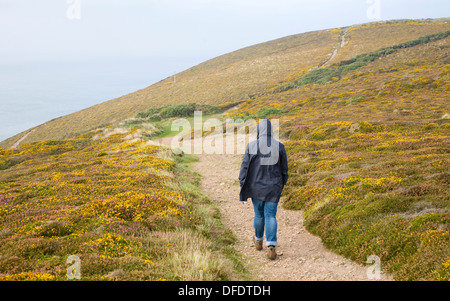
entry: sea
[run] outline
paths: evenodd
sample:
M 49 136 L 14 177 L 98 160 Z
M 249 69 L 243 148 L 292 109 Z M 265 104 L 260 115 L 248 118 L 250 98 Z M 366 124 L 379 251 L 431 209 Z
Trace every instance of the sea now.
M 63 116 L 100 103 L 140 90 L 177 73 L 199 64 L 206 58 L 192 56 L 164 57 L 132 57 L 104 58 L 80 60 L 51 60 L 27 62 L 0 62 L 0 142 L 17 134 L 57 117 Z

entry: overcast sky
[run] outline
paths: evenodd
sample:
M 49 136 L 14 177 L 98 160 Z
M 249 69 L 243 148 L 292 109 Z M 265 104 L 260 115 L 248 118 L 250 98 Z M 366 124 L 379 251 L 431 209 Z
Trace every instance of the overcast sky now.
M 0 0 L 0 62 L 10 62 L 34 60 L 82 60 L 101 56 L 108 57 L 147 56 L 153 57 L 172 56 L 199 56 L 206 59 L 247 46 L 297 33 L 381 20 L 412 18 L 434 18 L 449 17 L 450 1 L 444 0 L 301 0 L 123 0 Z

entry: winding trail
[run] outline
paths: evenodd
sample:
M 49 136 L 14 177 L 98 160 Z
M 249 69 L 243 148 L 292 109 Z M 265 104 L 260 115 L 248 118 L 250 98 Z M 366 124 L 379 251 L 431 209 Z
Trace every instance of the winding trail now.
M 319 68 L 329 64 L 336 56 L 338 54 L 339 50 L 343 48 L 345 46 L 346 42 L 346 37 L 348 33 L 348 32 L 351 27 L 347 27 L 343 29 L 341 34 L 339 43 L 333 50 L 331 54 L 327 60 L 319 66 Z
M 367 266 L 359 265 L 326 249 L 323 245 L 320 238 L 309 233 L 303 226 L 303 212 L 286 210 L 279 206 L 277 215 L 278 227 L 278 243 L 277 252 L 279 256 L 273 261 L 267 259 L 265 251 L 257 251 L 253 245 L 252 238 L 254 234 L 253 225 L 253 208 L 250 202 L 243 203 L 239 201 L 239 184 L 238 177 L 242 155 L 229 155 L 203 154 L 199 156 L 199 161 L 193 164 L 192 169 L 202 175 L 201 189 L 207 193 L 220 209 L 225 226 L 231 230 L 237 238 L 236 248 L 244 257 L 247 263 L 247 268 L 256 280 L 279 281 L 318 281 L 322 280 L 331 281 L 367 281 Z M 164 138 L 157 142 L 166 145 L 170 145 L 171 138 Z M 392 280 L 391 276 L 381 273 L 381 280 Z
M 12 149 L 16 149 L 24 139 L 25 139 L 32 133 L 37 129 L 34 129 L 28 132 L 18 140 L 11 146 Z

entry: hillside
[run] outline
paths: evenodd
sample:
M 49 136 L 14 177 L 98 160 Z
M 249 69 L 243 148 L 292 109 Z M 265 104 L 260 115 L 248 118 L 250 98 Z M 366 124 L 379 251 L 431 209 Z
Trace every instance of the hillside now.
M 23 146 L 16 150 L 0 150 L 0 158 L 8 158 L 17 164 L 0 173 L 0 281 L 10 280 L 23 281 L 67 280 L 68 265 L 66 261 L 71 254 L 79 260 L 82 280 L 246 280 L 246 275 L 241 262 L 230 245 L 235 239 L 222 225 L 217 210 L 198 188 L 198 178 L 186 168 L 186 164 L 196 160 L 191 157 L 173 158 L 169 150 L 145 141 L 130 142 L 131 132 L 96 139 L 92 138 L 99 132 L 92 132 L 76 138 L 59 141 L 40 142 Z
M 21 142 L 24 143 L 53 139 L 69 138 L 92 129 L 133 117 L 138 113 L 152 107 L 157 107 L 162 103 L 169 104 L 197 102 L 195 103 L 214 104 L 244 100 L 255 94 L 259 94 L 290 80 L 327 61 L 336 46 L 340 44 L 342 33 L 348 30 L 345 39 L 345 45 L 333 60 L 333 62 L 350 58 L 357 55 L 448 29 L 448 21 L 437 20 L 405 21 L 356 25 L 349 28 L 333 29 L 299 34 L 252 46 L 215 58 L 184 71 L 176 75 L 176 83 L 171 77 L 141 90 L 47 122 L 38 127 Z M 10 147 L 29 131 L 25 131 L 0 143 L 0 147 Z
M 228 115 L 236 117 L 257 116 L 264 112 L 281 119 L 281 134 L 287 139 L 286 148 L 289 155 L 290 179 L 285 191 L 285 208 L 305 211 L 305 226 L 312 233 L 321 237 L 325 245 L 336 252 L 363 264 L 370 254 L 377 254 L 387 269 L 397 280 L 448 280 L 450 276 L 450 210 L 449 179 L 450 105 L 449 101 L 450 81 L 449 31 L 442 34 L 417 39 L 342 61 L 309 73 L 272 92 L 247 101 Z
M 49 122 L 36 128 L 14 149 L 0 149 L 0 279 L 36 280 L 65 279 L 65 255 L 78 254 L 87 267 L 83 275 L 89 280 L 193 280 L 249 279 L 241 257 L 235 249 L 236 235 L 221 224 L 222 217 L 217 207 L 225 206 L 223 201 L 211 202 L 199 188 L 200 177 L 189 170 L 188 163 L 198 159 L 191 156 L 176 156 L 166 149 L 153 145 L 152 140 L 173 135 L 169 126 L 174 117 L 190 117 L 195 106 L 218 118 L 280 118 L 280 133 L 288 154 L 290 177 L 282 197 L 282 208 L 303 213 L 302 224 L 330 250 L 363 266 L 370 255 L 379 256 L 384 271 L 397 280 L 450 280 L 450 197 L 449 193 L 450 91 L 450 23 L 446 20 L 380 22 L 301 34 L 249 47 L 211 60 L 178 74 L 176 84 L 169 78 L 142 90 Z M 237 197 L 239 188 L 230 175 L 231 167 L 217 166 L 231 181 L 221 193 L 233 200 Z M 26 132 L 1 143 L 7 148 L 25 136 Z M 221 157 L 215 164 L 235 164 Z M 214 162 L 214 154 L 202 160 Z M 324 270 L 334 268 L 323 263 Z M 214 192 L 223 188 L 209 187 Z

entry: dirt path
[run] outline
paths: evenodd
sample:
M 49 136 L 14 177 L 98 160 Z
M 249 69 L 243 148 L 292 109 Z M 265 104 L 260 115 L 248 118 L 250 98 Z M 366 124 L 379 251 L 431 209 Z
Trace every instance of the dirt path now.
M 37 129 L 34 129 L 32 130 L 27 133 L 17 141 L 13 144 L 11 148 L 14 149 L 16 149 L 24 139 L 25 139 L 32 133 Z
M 242 155 L 214 155 L 202 154 L 198 156 L 200 160 L 193 165 L 193 170 L 202 175 L 201 187 L 220 208 L 225 226 L 232 230 L 238 239 L 236 247 L 244 256 L 247 262 L 247 267 L 256 279 L 272 281 L 294 281 L 327 280 L 331 281 L 340 280 L 369 280 L 367 276 L 367 267 L 359 265 L 326 249 L 321 242 L 320 238 L 312 235 L 303 226 L 303 212 L 286 210 L 279 206 L 277 217 L 278 227 L 278 243 L 277 252 L 280 256 L 274 261 L 267 259 L 265 251 L 258 251 L 253 247 L 252 238 L 254 234 L 253 225 L 253 208 L 250 201 L 245 203 L 239 202 L 239 186 L 238 177 Z M 171 138 L 165 138 L 158 141 L 166 145 L 170 145 Z M 392 280 L 389 276 L 382 274 L 380 280 Z
M 348 31 L 351 28 L 349 27 L 343 29 L 341 34 L 340 37 L 340 41 L 338 45 L 334 48 L 329 58 L 323 63 L 319 66 L 319 68 L 324 66 L 328 64 L 335 58 L 339 51 L 341 49 L 345 46 L 346 42 L 346 38 Z

